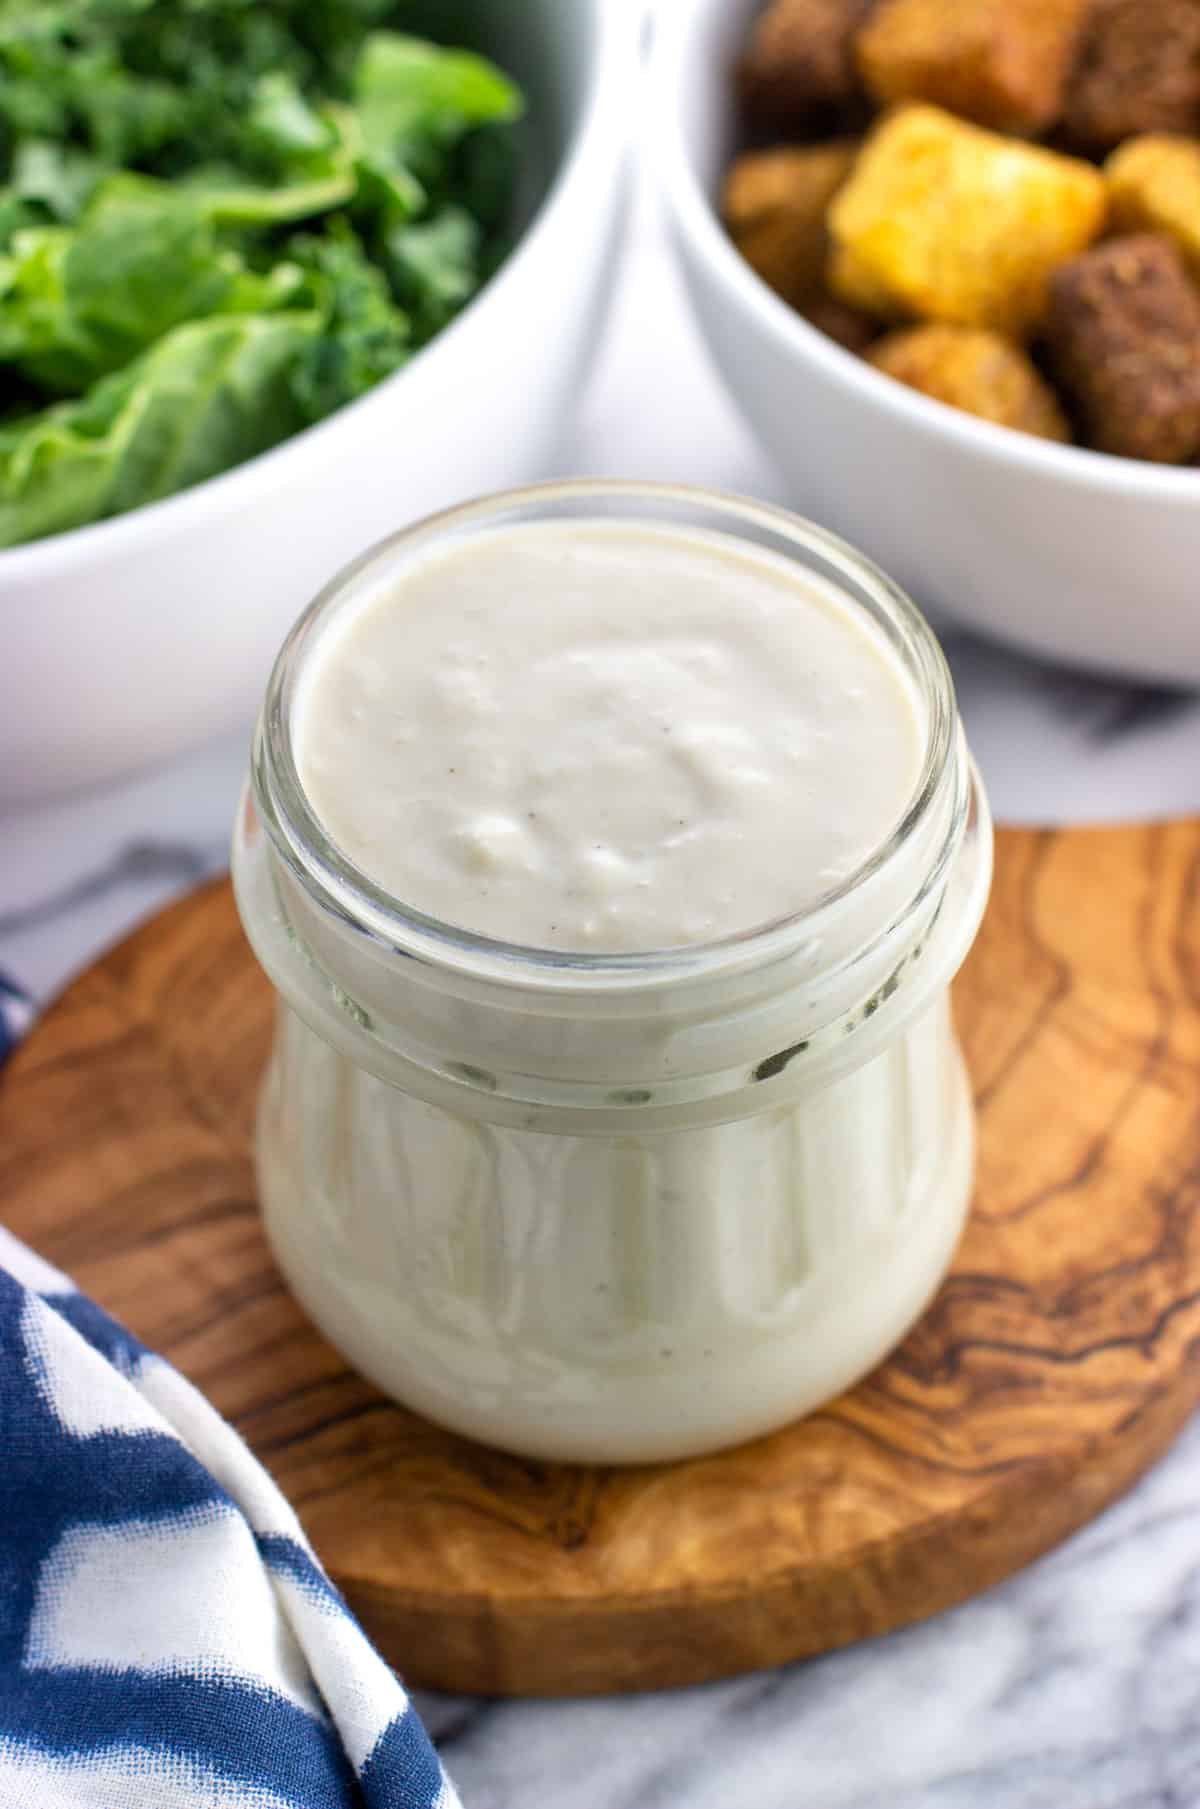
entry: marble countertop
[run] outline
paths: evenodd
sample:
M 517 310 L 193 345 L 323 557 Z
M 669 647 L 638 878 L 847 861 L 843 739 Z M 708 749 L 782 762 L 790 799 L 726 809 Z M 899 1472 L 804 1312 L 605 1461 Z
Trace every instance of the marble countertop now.
M 1196 1809 L 1200 1802 L 1200 1424 L 1192 1425 L 1169 1456 L 1123 1501 L 1054 1553 L 980 1599 L 922 1626 L 804 1665 L 686 1692 L 577 1703 L 489 1704 L 426 1696 L 421 1704 L 470 1809 L 502 1809 L 533 1798 L 561 1809 L 894 1809 Z M 229 740 L 115 789 L 8 817 L 0 827 L 0 966 L 43 1002 L 96 953 L 147 914 L 225 863 L 228 829 L 245 762 L 249 725 Z M 954 634 L 946 637 L 970 737 L 1001 822 L 1139 820 L 1200 810 L 1200 699 L 1069 674 Z M 614 314 L 558 466 L 559 473 L 655 477 L 701 482 L 785 501 L 779 482 L 722 394 L 691 326 L 657 224 L 644 201 L 635 216 Z

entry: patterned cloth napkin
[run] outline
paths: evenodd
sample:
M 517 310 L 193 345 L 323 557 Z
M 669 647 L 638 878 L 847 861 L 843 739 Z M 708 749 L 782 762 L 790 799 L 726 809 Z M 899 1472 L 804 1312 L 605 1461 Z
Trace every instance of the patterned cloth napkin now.
M 372 1647 L 321 1568 L 288 1504 L 240 1439 L 195 1389 L 30 1250 L 0 1228 L 0 1809 L 453 1809 L 459 1800 L 399 1682 Z M 13 1041 L 24 1020 L 15 989 L 0 987 L 0 1021 Z
M 30 1003 L 25 994 L 0 972 L 0 1064 L 31 1021 L 32 1013 Z

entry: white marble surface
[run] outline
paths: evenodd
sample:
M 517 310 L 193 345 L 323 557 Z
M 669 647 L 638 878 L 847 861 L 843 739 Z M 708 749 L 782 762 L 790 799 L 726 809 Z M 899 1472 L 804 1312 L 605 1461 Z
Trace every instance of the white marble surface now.
M 562 1809 L 1027 1809 L 1196 1809 L 1200 1804 L 1200 1426 L 1123 1502 L 1057 1552 L 978 1601 L 916 1629 L 802 1667 L 676 1694 L 572 1704 L 479 1704 L 427 1697 L 422 1703 L 470 1809 L 503 1809 L 531 1799 Z M 114 791 L 64 802 L 0 822 L 0 966 L 42 999 L 134 922 L 222 863 L 245 756 L 245 733 Z M 955 636 L 949 644 L 969 731 L 1001 819 L 1028 822 L 1156 817 L 1200 808 L 1200 701 L 1068 675 Z M 656 223 L 643 208 L 636 222 L 613 321 L 560 462 L 562 473 L 641 475 L 711 483 L 782 500 L 779 485 L 720 392 L 688 322 Z

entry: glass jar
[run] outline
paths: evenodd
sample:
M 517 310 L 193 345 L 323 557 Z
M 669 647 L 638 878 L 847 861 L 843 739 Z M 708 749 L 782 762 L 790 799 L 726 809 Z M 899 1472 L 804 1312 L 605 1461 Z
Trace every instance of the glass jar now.
M 235 840 L 233 873 L 245 931 L 280 996 L 276 1040 L 260 1103 L 257 1169 L 266 1228 L 284 1275 L 316 1323 L 361 1371 L 410 1407 L 469 1436 L 538 1458 L 634 1463 L 704 1452 L 766 1432 L 826 1401 L 872 1368 L 910 1328 L 944 1275 L 965 1218 L 973 1172 L 973 1110 L 950 1014 L 949 985 L 979 925 L 991 873 L 991 820 L 970 761 L 946 664 L 928 625 L 899 590 L 847 545 L 795 516 L 751 502 L 663 485 L 558 484 L 477 502 L 423 523 L 370 552 L 319 595 L 285 643 L 269 685 Z M 648 521 L 727 535 L 827 580 L 877 625 L 912 678 L 922 705 L 926 749 L 917 795 L 890 841 L 813 907 L 751 933 L 661 953 L 582 955 L 507 945 L 430 919 L 385 893 L 332 846 L 301 791 L 290 732 L 297 682 L 316 641 L 337 613 L 394 580 L 432 545 L 528 519 Z

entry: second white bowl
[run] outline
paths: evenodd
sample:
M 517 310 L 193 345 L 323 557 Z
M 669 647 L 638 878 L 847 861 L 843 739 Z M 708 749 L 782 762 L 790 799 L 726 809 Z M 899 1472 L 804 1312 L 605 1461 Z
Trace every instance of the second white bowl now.
M 1064 661 L 1172 683 L 1200 684 L 1200 470 L 1166 468 L 1057 445 L 980 421 L 910 390 L 835 345 L 774 295 L 737 253 L 719 223 L 712 201 L 737 140 L 729 70 L 757 7 L 756 0 L 693 0 L 661 11 L 650 97 L 657 162 L 674 235 L 699 321 L 719 370 L 791 487 L 790 502 L 863 548 L 932 612 Z

